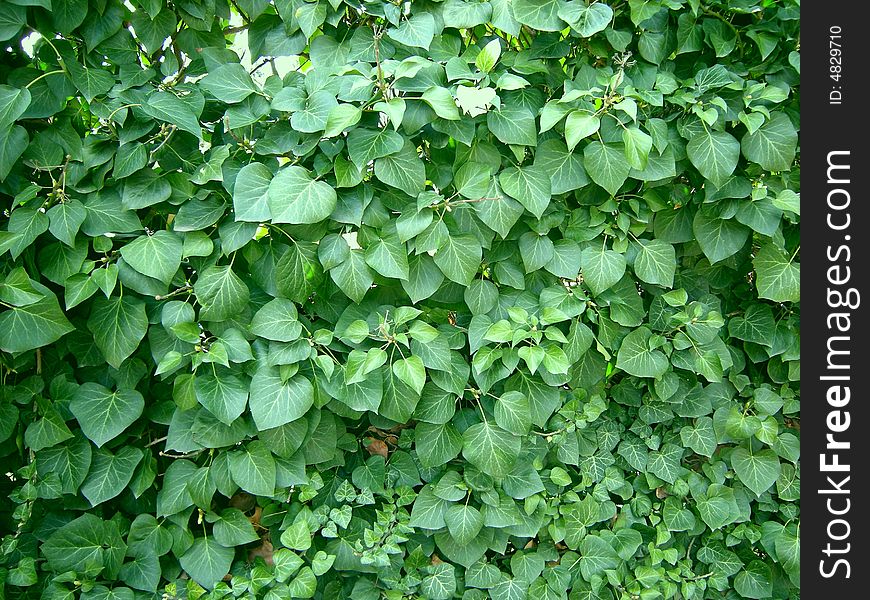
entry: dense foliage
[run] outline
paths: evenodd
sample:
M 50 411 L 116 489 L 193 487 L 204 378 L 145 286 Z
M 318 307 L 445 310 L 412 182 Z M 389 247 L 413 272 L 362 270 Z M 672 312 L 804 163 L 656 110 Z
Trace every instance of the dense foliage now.
M 0 455 L 4 464 L 0 577 L 8 599 L 87 600 L 242 598 L 577 600 L 795 598 L 799 597 L 799 215 L 798 158 L 799 3 L 795 0 L 623 0 L 356 1 L 350 0 L 10 0 L 0 3 L 0 371 Z

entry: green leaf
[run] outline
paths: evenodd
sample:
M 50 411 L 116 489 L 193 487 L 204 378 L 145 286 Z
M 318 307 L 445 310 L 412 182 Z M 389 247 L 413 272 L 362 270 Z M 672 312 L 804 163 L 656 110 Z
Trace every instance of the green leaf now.
M 623 340 L 618 352 L 616 366 L 630 374 L 639 377 L 652 377 L 657 378 L 664 374 L 669 368 L 669 362 L 663 352 L 657 349 L 650 349 L 650 343 L 653 333 L 646 327 L 639 327 L 628 334 Z
M 119 448 L 114 454 L 107 450 L 101 449 L 94 453 L 90 470 L 81 488 L 81 492 L 93 506 L 100 504 L 117 496 L 125 489 L 132 479 L 135 469 L 143 457 L 143 451 L 137 448 L 127 446 Z
M 213 532 L 215 541 L 219 544 L 225 547 L 230 547 L 247 544 L 259 540 L 259 536 L 255 532 L 251 522 L 248 518 L 241 510 L 234 508 L 227 508 L 222 511 L 219 519 L 214 523 Z
M 242 414 L 247 404 L 249 391 L 245 382 L 235 376 L 216 372 L 198 375 L 195 380 L 194 388 L 197 401 L 224 424 L 229 425 Z
M 6 179 L 22 154 L 28 146 L 29 140 L 27 132 L 23 127 L 18 126 L 14 126 L 4 129 L 0 129 L 0 182 Z
M 800 298 L 800 264 L 794 262 L 797 253 L 790 255 L 772 243 L 767 243 L 760 249 L 753 261 L 757 277 L 756 285 L 758 290 L 759 297 L 778 302 L 797 302 Z
M 394 238 L 383 237 L 378 239 L 366 248 L 365 255 L 365 260 L 368 265 L 382 276 L 398 279 L 407 280 L 409 275 L 408 256 L 405 245 Z
M 145 305 L 141 300 L 128 296 L 129 297 L 107 298 L 98 297 L 93 303 L 87 326 L 93 335 L 95 343 L 111 366 L 118 368 L 138 348 L 148 329 L 148 321 L 145 311 Z
M 55 26 L 61 34 L 69 34 L 80 25 L 83 23 L 88 12 L 88 4 L 87 0 L 71 0 L 68 2 L 57 2 L 58 6 L 53 6 L 52 15 Z
M 107 71 L 93 67 L 92 68 L 76 65 L 68 69 L 68 74 L 72 82 L 79 90 L 88 102 L 92 102 L 97 97 L 105 94 L 115 85 L 115 77 Z
M 622 137 L 625 149 L 625 154 L 631 168 L 639 170 L 644 170 L 647 166 L 649 155 L 653 145 L 652 138 L 646 133 L 642 131 L 637 127 L 630 127 L 622 130 Z
M 234 272 L 231 266 L 212 266 L 204 270 L 199 276 L 194 286 L 194 292 L 201 307 L 200 318 L 206 321 L 223 321 L 238 314 L 247 306 L 249 299 L 249 291 L 247 286 Z
M 773 112 L 768 121 L 757 130 L 747 134 L 742 138 L 741 145 L 743 155 L 748 160 L 758 164 L 764 169 L 770 171 L 789 171 L 794 161 L 798 138 L 798 134 L 787 115 L 780 112 Z
M 262 431 L 283 425 L 295 421 L 303 416 L 314 403 L 314 389 L 310 382 L 307 378 L 300 375 L 295 376 L 286 381 L 282 380 L 276 367 L 261 367 L 253 377 L 250 388 L 250 406 L 252 415 L 258 430 Z
M 734 581 L 734 589 L 742 596 L 746 598 L 759 599 L 770 598 L 773 590 L 773 583 L 771 570 L 769 566 L 760 560 L 754 560 L 735 576 Z
M 585 579 L 590 580 L 597 575 L 603 575 L 604 570 L 615 569 L 620 563 L 619 556 L 610 544 L 598 535 L 588 534 L 583 540 L 579 548 L 581 556 L 580 563 L 580 569 Z
M 182 257 L 182 241 L 174 232 L 160 230 L 151 235 L 143 235 L 121 248 L 121 254 L 127 264 L 140 273 L 168 284 L 178 270 Z
M 565 124 L 565 134 L 568 150 L 572 152 L 579 142 L 587 137 L 596 133 L 600 127 L 600 118 L 584 110 L 575 110 L 568 114 Z
M 662 240 L 637 240 L 638 253 L 635 259 L 634 270 L 638 277 L 644 282 L 669 288 L 673 287 L 673 281 L 677 266 L 674 246 Z
M 239 103 L 257 90 L 256 86 L 247 71 L 240 63 L 227 63 L 218 66 L 199 81 L 199 85 L 206 91 L 219 100 L 229 104 Z
M 560 10 L 565 3 L 560 0 L 513 0 L 512 5 L 514 15 L 517 21 L 534 29 L 544 31 L 559 31 L 564 27 L 564 23 L 559 17 Z
M 495 111 L 488 111 L 487 116 L 487 126 L 496 138 L 506 144 L 512 144 L 528 146 L 537 146 L 537 136 L 534 116 L 528 108 L 517 106 L 505 105 L 502 109 Z
M 60 527 L 54 531 L 42 545 L 41 550 L 47 560 L 50 567 L 58 572 L 73 571 L 84 572 L 89 569 L 105 567 L 109 557 L 106 549 L 107 535 L 107 526 L 100 518 L 92 514 L 86 513 Z
M 346 260 L 331 270 L 330 275 L 333 280 L 346 295 L 357 303 L 361 302 L 367 291 L 371 288 L 373 281 L 373 276 L 362 252 L 357 250 L 351 250 Z
M 268 201 L 268 192 L 272 178 L 272 172 L 262 163 L 253 162 L 241 168 L 236 177 L 233 192 L 233 203 L 236 221 L 259 222 L 272 219 Z
M 390 186 L 397 188 L 414 197 L 424 189 L 426 178 L 424 164 L 417 154 L 416 149 L 411 142 L 405 141 L 400 151 L 376 159 L 374 165 L 374 173 L 378 180 Z
M 422 360 L 417 356 L 411 356 L 397 360 L 392 363 L 392 371 L 400 380 L 420 394 L 426 381 L 426 372 Z
M 435 20 L 431 14 L 424 12 L 420 13 L 416 13 L 408 19 L 404 21 L 396 28 L 387 31 L 387 36 L 394 41 L 407 46 L 420 48 L 428 50 L 436 32 Z
M 276 479 L 276 466 L 274 458 L 264 443 L 256 440 L 247 443 L 241 450 L 234 451 L 229 458 L 229 465 L 233 480 L 242 489 L 252 494 L 269 497 L 274 494 Z
M 499 175 L 499 182 L 504 192 L 518 201 L 537 218 L 541 217 L 548 206 L 551 198 L 551 183 L 550 178 L 544 170 L 536 166 L 526 167 L 510 167 L 502 171 Z
M 41 299 L 23 306 L 15 307 L 0 313 L 0 350 L 7 352 L 23 352 L 51 344 L 75 329 L 63 313 L 54 294 L 39 283 L 34 282 L 32 286 L 35 292 L 41 294 Z
M 700 210 L 694 218 L 692 228 L 698 242 L 705 255 L 712 265 L 737 253 L 744 245 L 751 231 L 746 227 L 732 220 L 706 217 Z
M 482 72 L 489 73 L 495 66 L 498 61 L 501 54 L 501 43 L 497 38 L 487 43 L 484 47 L 478 54 L 475 60 L 475 64 Z
M 446 88 L 440 87 L 430 87 L 422 94 L 421 99 L 429 105 L 434 111 L 438 117 L 449 120 L 460 120 L 459 111 L 452 95 Z
M 294 130 L 306 133 L 315 133 L 325 130 L 330 113 L 338 104 L 334 94 L 325 90 L 321 90 L 313 93 L 307 98 L 303 109 L 293 113 L 291 117 L 291 125 Z
M 221 546 L 215 539 L 207 537 L 198 537 L 179 559 L 180 566 L 192 579 L 207 589 L 213 589 L 229 571 L 235 555 L 234 549 Z
M 31 102 L 31 96 L 30 91 L 26 88 L 16 88 L 4 84 L 0 86 L 0 130 L 8 128 L 25 113 Z
M 151 94 L 141 108 L 147 115 L 155 119 L 174 125 L 182 130 L 190 133 L 201 139 L 202 131 L 198 118 L 189 105 L 169 91 L 159 91 Z
M 403 137 L 397 133 L 388 129 L 373 130 L 361 128 L 355 128 L 348 134 L 347 141 L 348 152 L 352 161 L 359 167 L 365 167 L 370 161 L 399 152 L 403 149 L 404 143 Z
M 329 113 L 324 131 L 324 137 L 328 138 L 337 136 L 347 129 L 357 124 L 360 120 L 363 112 L 357 107 L 351 104 L 346 104 L 342 103 L 332 108 Z
M 722 131 L 712 131 L 705 129 L 703 133 L 698 133 L 688 142 L 686 149 L 689 159 L 702 175 L 717 187 L 721 187 L 736 168 L 740 153 L 740 143 L 731 135 Z
M 114 439 L 130 426 L 142 415 L 145 404 L 143 397 L 138 391 L 131 389 L 121 389 L 113 391 L 97 383 L 89 382 L 81 385 L 75 393 L 70 404 L 70 410 L 78 421 L 84 435 L 99 447 Z
M 477 536 L 483 526 L 483 517 L 478 509 L 468 505 L 460 504 L 454 504 L 447 509 L 444 516 L 445 522 L 451 535 L 457 543 L 463 545 L 467 544 Z
M 616 195 L 622 185 L 628 177 L 631 166 L 626 157 L 623 144 L 605 144 L 594 140 L 584 148 L 584 165 L 589 176 L 594 182 L 606 190 L 612 195 Z
M 522 439 L 486 421 L 468 427 L 463 434 L 463 441 L 462 454 L 465 459 L 485 473 L 495 477 L 502 477 L 511 470 L 519 455 Z
M 435 254 L 434 259 L 435 263 L 442 273 L 450 280 L 463 285 L 467 285 L 472 281 L 480 266 L 482 254 L 482 248 L 477 239 L 469 235 L 459 235 L 457 236 L 449 236 Z
M 272 341 L 289 342 L 298 339 L 302 332 L 302 326 L 298 320 L 298 314 L 295 304 L 289 300 L 277 298 L 267 303 L 254 315 L 251 325 L 251 332 L 256 335 Z
M 779 477 L 781 470 L 781 465 L 778 457 L 772 449 L 765 449 L 754 451 L 749 447 L 742 446 L 735 449 L 731 455 L 731 463 L 737 475 L 743 483 L 758 495 L 771 488 Z
M 418 458 L 424 467 L 436 467 L 445 464 L 458 456 L 462 448 L 463 440 L 462 436 L 451 423 L 439 424 L 421 423 L 417 425 L 415 438 Z
M 599 248 L 588 248 L 581 253 L 582 270 L 585 281 L 594 295 L 598 295 L 610 288 L 620 280 L 625 273 L 626 265 L 625 256 L 612 250 L 606 250 L 603 246 Z
M 613 18 L 613 10 L 606 4 L 599 2 L 588 4 L 583 0 L 574 0 L 562 4 L 558 11 L 558 16 L 568 24 L 583 37 L 590 37 L 596 33 L 605 30 Z
M 499 426 L 507 431 L 516 435 L 527 435 L 532 425 L 531 412 L 528 399 L 522 393 L 515 391 L 510 391 L 502 394 L 495 403 L 494 413 L 496 422 Z
M 28 425 L 25 432 L 24 440 L 27 446 L 35 452 L 54 446 L 73 437 L 72 433 L 67 426 L 60 414 L 55 410 L 47 408 L 42 417 Z
M 317 223 L 327 218 L 336 207 L 337 199 L 335 190 L 327 183 L 313 179 L 305 168 L 297 166 L 290 166 L 279 170 L 268 186 L 268 206 L 274 223 L 308 224 Z

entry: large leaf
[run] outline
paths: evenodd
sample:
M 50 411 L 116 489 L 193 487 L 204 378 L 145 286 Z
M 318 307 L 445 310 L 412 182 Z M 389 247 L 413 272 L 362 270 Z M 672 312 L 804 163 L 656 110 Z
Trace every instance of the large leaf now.
M 179 268 L 182 258 L 182 241 L 175 233 L 168 231 L 158 231 L 151 235 L 142 236 L 121 248 L 121 254 L 124 258 L 126 263 L 143 275 L 157 279 L 165 283 L 169 283 Z
M 696 135 L 687 144 L 686 151 L 691 162 L 705 178 L 710 180 L 717 187 L 721 187 L 736 168 L 739 159 L 740 149 L 740 143 L 729 133 L 721 131 L 706 130 Z
M 472 464 L 484 472 L 494 477 L 501 477 L 508 473 L 515 463 L 519 455 L 522 439 L 485 420 L 468 428 L 463 434 L 463 440 L 462 455 Z
M 741 145 L 743 154 L 747 159 L 760 165 L 763 169 L 773 171 L 786 171 L 790 169 L 794 161 L 798 135 L 788 116 L 780 112 L 774 112 L 768 121 L 757 130 L 753 132 L 749 132 L 742 138 Z
M 229 571 L 235 554 L 234 549 L 221 546 L 215 539 L 208 537 L 198 537 L 179 560 L 180 566 L 195 581 L 207 589 L 213 589 Z
M 305 168 L 297 166 L 289 166 L 279 171 L 271 181 L 268 190 L 268 205 L 272 220 L 276 223 L 307 224 L 317 223 L 328 217 L 336 206 L 337 198 L 335 190 L 327 183 L 313 179 Z
M 93 336 L 94 341 L 110 365 L 117 368 L 136 350 L 147 332 L 148 324 L 144 302 L 130 295 L 126 297 L 97 298 L 93 303 L 87 325 Z
M 756 286 L 760 297 L 780 302 L 800 300 L 800 264 L 795 261 L 796 253 L 790 255 L 772 243 L 768 243 L 762 247 L 753 260 L 757 278 Z
M 81 385 L 75 393 L 70 404 L 70 410 L 78 421 L 83 433 L 99 448 L 120 434 L 141 416 L 145 405 L 143 397 L 138 391 L 130 389 L 111 390 L 99 384 L 90 382 Z
M 39 283 L 34 283 L 32 287 L 35 293 L 41 296 L 39 300 L 22 306 L 15 307 L 0 313 L 0 350 L 7 352 L 23 352 L 53 343 L 75 329 L 63 313 L 54 294 Z

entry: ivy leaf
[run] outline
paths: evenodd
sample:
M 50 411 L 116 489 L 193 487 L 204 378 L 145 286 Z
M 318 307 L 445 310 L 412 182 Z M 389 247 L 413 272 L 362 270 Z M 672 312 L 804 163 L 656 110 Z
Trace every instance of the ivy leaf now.
M 472 506 L 461 504 L 454 504 L 445 512 L 444 519 L 448 529 L 451 535 L 458 544 L 464 545 L 468 543 L 477 536 L 483 526 L 483 517 L 479 510 Z
M 201 306 L 200 317 L 207 321 L 223 321 L 239 313 L 248 304 L 249 296 L 249 291 L 246 285 L 234 272 L 231 266 L 214 266 L 206 269 L 200 274 L 194 286 L 194 292 Z
M 584 148 L 584 165 L 588 174 L 594 182 L 606 190 L 612 195 L 616 195 L 622 185 L 628 177 L 631 166 L 627 159 L 623 145 L 611 144 L 605 144 L 601 142 L 593 141 Z
M 172 279 L 180 266 L 182 258 L 182 241 L 174 232 L 160 230 L 151 235 L 141 236 L 121 249 L 121 254 L 127 264 L 140 273 L 168 284 Z
M 530 212 L 538 218 L 542 216 L 550 202 L 551 194 L 551 183 L 550 178 L 541 168 L 534 166 L 520 168 L 516 167 L 511 167 L 504 170 L 499 174 L 499 182 L 504 192 L 521 203 Z
M 387 36 L 394 41 L 407 46 L 420 48 L 428 50 L 436 32 L 435 20 L 431 14 L 425 12 L 421 13 L 416 13 L 405 21 L 403 21 L 399 27 L 388 30 Z
M 311 407 L 314 403 L 314 389 L 309 380 L 302 376 L 295 376 L 284 383 L 281 378 L 276 367 L 263 367 L 257 371 L 252 380 L 250 388 L 250 406 L 252 415 L 258 430 L 262 431 L 283 425 L 295 421 L 303 416 Z
M 463 285 L 468 285 L 474 277 L 479 268 L 482 255 L 482 249 L 479 242 L 473 237 L 468 235 L 449 236 L 445 242 L 436 252 L 434 258 L 435 263 L 444 275 L 450 280 Z
M 416 197 L 418 193 L 422 192 L 425 184 L 425 168 L 416 151 L 411 143 L 406 142 L 399 151 L 377 159 L 374 164 L 374 172 L 377 179 L 388 185 L 399 189 L 412 196 Z
M 754 492 L 759 495 L 769 489 L 777 480 L 781 472 L 781 465 L 779 459 L 773 450 L 765 449 L 754 451 L 749 447 L 742 446 L 735 449 L 731 455 L 732 466 L 742 482 Z
M 151 94 L 142 106 L 142 110 L 153 118 L 174 125 L 180 129 L 190 133 L 201 139 L 202 131 L 198 118 L 189 105 L 169 91 L 159 91 Z
M 710 131 L 705 129 L 705 131 L 696 135 L 688 142 L 686 149 L 689 159 L 702 175 L 717 187 L 721 187 L 736 168 L 739 159 L 740 149 L 740 143 L 731 135 L 725 132 Z
M 255 440 L 248 443 L 240 450 L 234 451 L 229 457 L 229 465 L 233 480 L 241 488 L 251 494 L 270 497 L 274 494 L 276 479 L 276 466 L 274 458 L 263 442 Z
M 196 376 L 194 388 L 197 401 L 224 424 L 229 425 L 242 414 L 247 404 L 249 391 L 247 385 L 239 378 L 233 375 L 219 374 L 215 372 Z
M 336 207 L 337 199 L 335 190 L 327 183 L 312 179 L 305 167 L 289 166 L 279 171 L 269 184 L 267 201 L 273 223 L 310 224 L 319 222 L 327 218 Z
M 200 86 L 220 101 L 230 104 L 239 103 L 257 90 L 256 86 L 247 71 L 240 63 L 226 63 L 219 66 L 205 75 L 199 83 Z
M 530 146 L 537 145 L 536 127 L 534 117 L 528 108 L 507 105 L 500 110 L 487 112 L 487 125 L 491 132 L 503 143 Z
M 673 281 L 676 270 L 676 257 L 674 247 L 670 244 L 661 240 L 637 240 L 638 251 L 634 266 L 635 272 L 642 281 L 655 285 L 660 285 L 669 288 L 673 287 Z
M 486 421 L 468 427 L 463 434 L 463 441 L 462 454 L 464 458 L 484 472 L 494 477 L 502 477 L 510 471 L 519 455 L 521 447 L 521 439 L 514 435 Z
M 796 301 L 800 300 L 800 265 L 794 262 L 795 255 L 790 256 L 771 242 L 762 247 L 753 261 L 757 276 L 757 285 L 759 297 L 769 299 L 777 302 Z
M 25 113 L 31 102 L 31 95 L 29 89 L 25 88 L 15 88 L 5 84 L 0 86 L 0 129 L 5 129 L 9 127 Z
M 78 421 L 83 433 L 99 448 L 116 437 L 136 421 L 143 412 L 145 404 L 143 397 L 138 391 L 130 389 L 121 389 L 113 391 L 96 383 L 89 382 L 81 385 L 75 393 L 70 404 L 70 410 Z
M 596 296 L 610 288 L 620 280 L 625 273 L 626 265 L 625 256 L 612 250 L 607 250 L 602 247 L 601 249 L 588 248 L 581 253 L 581 261 L 584 280 Z
M 34 283 L 32 287 L 36 293 L 41 294 L 41 299 L 23 306 L 15 307 L 0 313 L 0 350 L 7 352 L 23 352 L 51 344 L 75 329 L 63 313 L 54 294 L 39 283 Z
M 774 171 L 788 171 L 794 161 L 798 135 L 788 116 L 780 112 L 771 113 L 770 119 L 756 131 L 748 133 L 742 138 L 741 145 L 743 155 L 746 159 L 758 164 L 765 170 Z
M 92 506 L 96 506 L 119 495 L 127 486 L 132 478 L 136 467 L 143 458 L 143 453 L 141 449 L 132 447 L 121 447 L 114 454 L 107 450 L 101 449 L 94 453 L 89 473 L 82 486 L 81 492 L 88 500 Z
M 575 110 L 568 114 L 565 124 L 565 134 L 568 150 L 572 152 L 579 142 L 587 137 L 596 133 L 600 127 L 600 118 L 583 110 Z
M 268 201 L 268 192 L 272 178 L 272 172 L 262 163 L 253 162 L 241 168 L 236 176 L 233 192 L 233 203 L 236 221 L 260 222 L 272 219 Z
M 650 342 L 653 333 L 646 327 L 639 327 L 628 334 L 623 340 L 618 352 L 616 366 L 630 374 L 639 377 L 652 377 L 657 378 L 664 374 L 669 368 L 669 363 L 664 353 L 657 349 L 650 349 Z
M 207 589 L 213 589 L 229 571 L 235 554 L 234 550 L 220 545 L 215 539 L 207 537 L 201 537 L 196 539 L 187 551 L 180 557 L 179 562 L 182 568 L 192 579 Z
M 568 24 L 583 37 L 590 37 L 595 34 L 606 29 L 613 17 L 613 10 L 606 4 L 599 2 L 588 4 L 583 0 L 575 0 L 563 3 L 558 10 L 558 16 Z
M 128 297 L 97 298 L 93 303 L 91 313 L 86 325 L 93 335 L 94 341 L 110 365 L 117 368 L 138 348 L 148 329 L 148 323 L 144 303 L 140 300 Z

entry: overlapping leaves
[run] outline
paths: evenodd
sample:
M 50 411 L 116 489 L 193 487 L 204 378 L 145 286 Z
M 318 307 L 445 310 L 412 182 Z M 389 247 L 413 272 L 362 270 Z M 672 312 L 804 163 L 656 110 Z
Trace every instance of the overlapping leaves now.
M 0 38 L 9 48 L 0 71 L 0 330 L 0 451 L 15 474 L 0 573 L 10 596 L 111 598 L 261 595 L 268 598 L 625 598 L 797 598 L 799 579 L 799 289 L 798 6 L 795 2 L 445 0 L 408 2 L 276 1 L 44 0 L 0 5 Z

